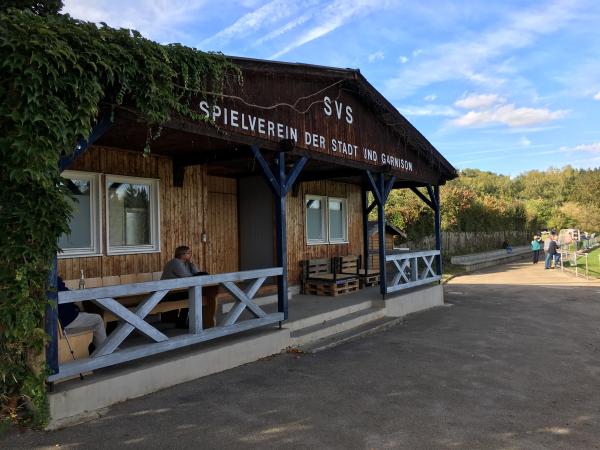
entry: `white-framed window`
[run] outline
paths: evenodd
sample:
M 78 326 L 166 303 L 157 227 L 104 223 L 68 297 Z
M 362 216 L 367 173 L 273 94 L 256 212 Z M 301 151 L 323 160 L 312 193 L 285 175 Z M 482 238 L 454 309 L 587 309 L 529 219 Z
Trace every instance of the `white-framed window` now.
M 111 255 L 119 254 L 160 252 L 159 211 L 159 181 L 154 179 L 120 176 L 106 175 L 106 220 L 107 254 Z
M 347 206 L 347 200 L 343 198 L 337 198 L 324 196 L 310 195 L 305 195 L 306 230 L 306 238 L 308 244 L 346 243 L 348 239 Z
M 344 243 L 348 242 L 347 235 L 348 226 L 347 221 L 347 204 L 346 199 L 328 197 L 328 214 L 329 236 L 329 242 L 334 243 Z
M 326 197 L 323 196 L 307 195 L 305 197 L 306 225 L 306 231 L 307 243 L 312 244 L 327 243 L 326 212 Z
M 58 244 L 62 252 L 58 253 L 58 258 L 67 258 L 81 256 L 93 256 L 101 254 L 101 232 L 100 183 L 99 174 L 87 172 L 69 171 L 63 171 L 62 176 L 66 181 L 66 187 L 72 194 L 74 199 L 73 212 L 69 224 L 70 232 L 59 237 Z

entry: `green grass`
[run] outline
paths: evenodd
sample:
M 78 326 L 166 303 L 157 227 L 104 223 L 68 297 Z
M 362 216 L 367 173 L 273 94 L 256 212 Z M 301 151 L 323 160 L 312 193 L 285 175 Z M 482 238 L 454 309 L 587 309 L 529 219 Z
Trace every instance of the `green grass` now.
M 600 248 L 596 248 L 596 249 L 589 253 L 588 254 L 588 271 L 589 275 L 595 277 L 600 278 Z M 579 255 L 577 262 L 578 270 L 584 273 L 586 265 L 585 257 Z M 570 264 L 565 260 L 565 268 L 570 266 L 573 268 L 572 264 L 572 260 Z
M 459 266 L 453 265 L 448 261 L 444 260 L 443 267 L 443 271 L 442 282 L 446 282 L 450 278 L 460 275 L 467 273 L 463 266 Z

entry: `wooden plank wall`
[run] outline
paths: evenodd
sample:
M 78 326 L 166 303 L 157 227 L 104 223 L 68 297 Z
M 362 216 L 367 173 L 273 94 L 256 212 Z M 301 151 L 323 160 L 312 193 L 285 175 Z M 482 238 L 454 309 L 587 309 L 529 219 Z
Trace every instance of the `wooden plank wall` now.
M 207 223 L 207 271 L 211 273 L 217 273 L 234 272 L 239 270 L 239 248 L 237 180 L 227 178 L 208 176 L 208 208 L 209 212 Z
M 380 233 L 376 232 L 369 237 L 369 249 L 370 253 L 369 268 L 372 269 L 379 269 L 379 234 Z M 391 233 L 386 232 L 385 238 L 385 242 L 386 254 L 393 250 L 394 245 L 393 241 L 394 235 Z
M 185 171 L 184 186 L 179 188 L 173 186 L 172 162 L 170 158 L 153 155 L 145 158 L 139 153 L 102 147 L 92 147 L 68 169 L 109 174 L 160 179 L 160 219 L 161 253 L 106 256 L 105 215 L 105 193 L 103 188 L 101 197 L 103 216 L 102 231 L 104 256 L 59 259 L 58 270 L 65 280 L 79 278 L 80 269 L 84 269 L 85 277 L 90 278 L 161 271 L 165 263 L 173 257 L 175 248 L 180 245 L 189 245 L 193 251 L 193 259 L 201 269 L 214 273 L 238 270 L 237 193 L 237 180 L 208 176 L 204 166 L 187 167 Z M 203 243 L 201 239 L 204 230 L 207 234 L 207 243 Z M 102 176 L 102 187 L 106 182 Z M 220 225 L 221 221 L 226 221 L 224 226 Z
M 297 197 L 290 193 L 287 202 L 287 240 L 288 262 L 288 279 L 290 285 L 299 284 L 301 275 L 300 262 L 305 259 L 328 258 L 336 256 L 359 255 L 363 252 L 361 191 L 360 186 L 330 181 L 301 182 Z M 346 198 L 348 207 L 348 244 L 326 244 L 310 245 L 306 244 L 304 195 L 323 195 L 333 197 Z

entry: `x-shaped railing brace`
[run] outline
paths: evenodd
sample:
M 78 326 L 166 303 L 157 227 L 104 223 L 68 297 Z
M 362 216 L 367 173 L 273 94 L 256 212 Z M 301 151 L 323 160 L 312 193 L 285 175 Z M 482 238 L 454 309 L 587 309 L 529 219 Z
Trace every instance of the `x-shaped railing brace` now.
M 155 341 L 160 342 L 168 340 L 168 337 L 145 321 L 143 320 L 169 291 L 167 289 L 155 292 L 139 304 L 136 309 L 132 312 L 113 298 L 103 298 L 94 300 L 95 303 L 110 311 L 123 320 L 100 347 L 95 350 L 91 356 L 96 357 L 108 355 L 114 351 L 135 328 Z
M 233 282 L 227 282 L 223 283 L 224 288 L 233 295 L 236 300 L 236 304 L 232 308 L 225 317 L 220 325 L 223 326 L 233 325 L 238 319 L 244 310 L 247 308 L 251 311 L 254 316 L 258 318 L 265 317 L 267 314 L 257 305 L 252 300 L 252 299 L 266 279 L 266 277 L 257 278 L 244 292 Z

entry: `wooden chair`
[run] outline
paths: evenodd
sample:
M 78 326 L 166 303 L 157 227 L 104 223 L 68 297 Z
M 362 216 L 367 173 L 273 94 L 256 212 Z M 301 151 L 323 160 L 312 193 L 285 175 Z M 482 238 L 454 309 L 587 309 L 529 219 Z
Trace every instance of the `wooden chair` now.
M 335 270 L 342 274 L 350 274 L 355 275 L 358 277 L 360 284 L 360 288 L 374 286 L 379 283 L 380 273 L 378 269 L 373 269 L 365 270 L 363 267 L 361 270 L 362 262 L 362 256 L 348 255 L 349 256 L 338 257 L 336 263 L 336 268 Z

